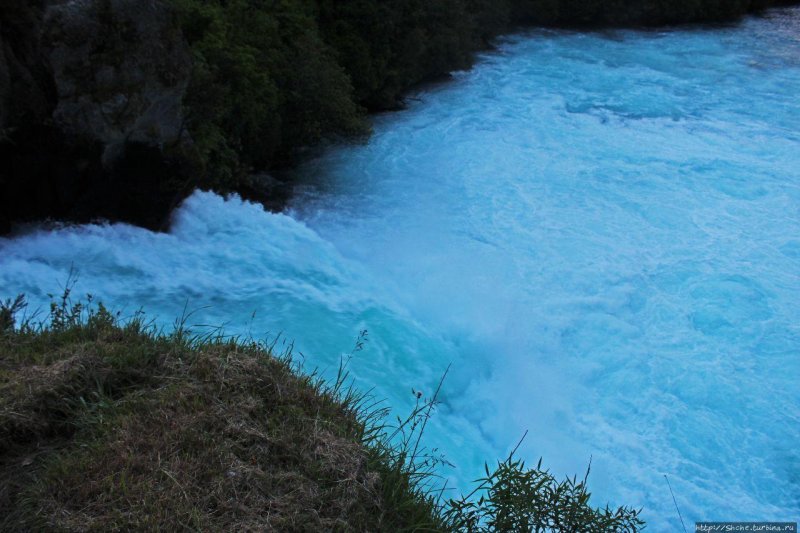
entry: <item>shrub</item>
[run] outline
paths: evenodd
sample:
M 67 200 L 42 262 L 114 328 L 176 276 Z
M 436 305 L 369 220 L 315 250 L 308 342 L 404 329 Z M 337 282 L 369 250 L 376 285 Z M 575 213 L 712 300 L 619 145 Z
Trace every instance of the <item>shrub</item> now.
M 594 508 L 589 505 L 590 494 L 586 488 L 590 467 L 582 481 L 577 481 L 576 477 L 566 479 L 560 482 L 548 471 L 542 469 L 541 458 L 535 468 L 527 468 L 523 460 L 515 459 L 513 451 L 505 461 L 499 462 L 495 470 L 490 472 L 487 464 L 485 478 L 480 479 L 478 487 L 471 494 L 450 501 L 444 513 L 453 530 L 480 533 L 487 532 L 581 532 L 586 531 L 609 532 L 636 532 L 644 528 L 644 523 L 639 517 L 640 510 L 626 507 L 612 508 Z
M 362 112 L 352 99 L 350 81 L 333 58 L 333 53 L 318 35 L 313 11 L 307 3 L 299 1 L 271 2 L 260 0 L 173 0 L 194 57 L 192 78 L 185 99 L 189 130 L 195 142 L 197 152 L 205 168 L 206 179 L 200 185 L 222 191 L 236 190 L 243 175 L 253 168 L 265 168 L 286 157 L 294 148 L 315 143 L 327 136 L 358 134 L 365 131 Z

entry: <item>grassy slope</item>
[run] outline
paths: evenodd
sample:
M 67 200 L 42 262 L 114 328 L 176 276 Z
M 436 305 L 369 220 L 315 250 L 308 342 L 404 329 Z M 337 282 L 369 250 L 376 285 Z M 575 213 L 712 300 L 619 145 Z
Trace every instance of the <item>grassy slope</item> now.
M 288 355 L 276 358 L 267 346 L 222 340 L 188 341 L 183 334 L 157 335 L 136 321 L 122 328 L 103 310 L 85 321 L 45 330 L 18 331 L 0 336 L 0 531 L 51 529 L 66 530 L 162 529 L 166 530 L 399 531 L 420 527 L 438 529 L 441 525 L 432 502 L 409 483 L 409 476 L 380 445 L 363 446 L 372 436 L 359 414 L 360 404 L 353 395 L 296 372 Z

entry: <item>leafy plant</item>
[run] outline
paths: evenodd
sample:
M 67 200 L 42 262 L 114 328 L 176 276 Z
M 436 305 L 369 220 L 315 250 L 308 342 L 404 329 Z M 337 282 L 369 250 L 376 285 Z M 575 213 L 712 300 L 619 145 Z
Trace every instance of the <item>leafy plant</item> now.
M 635 532 L 644 529 L 644 523 L 639 516 L 640 511 L 629 507 L 609 508 L 594 508 L 589 505 L 590 494 L 587 488 L 587 482 L 591 467 L 591 462 L 582 481 L 574 477 L 559 482 L 548 470 L 543 470 L 541 458 L 535 468 L 528 468 L 523 460 L 515 458 L 516 447 L 506 460 L 498 463 L 493 472 L 485 465 L 486 477 L 477 480 L 478 486 L 470 494 L 449 501 L 445 516 L 453 530 L 479 533 L 488 532 Z

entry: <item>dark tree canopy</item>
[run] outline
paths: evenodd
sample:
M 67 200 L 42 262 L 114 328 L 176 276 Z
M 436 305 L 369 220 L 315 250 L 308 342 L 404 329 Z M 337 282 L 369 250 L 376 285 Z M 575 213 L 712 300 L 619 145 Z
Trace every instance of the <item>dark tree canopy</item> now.
M 195 57 L 194 74 L 186 100 L 189 111 L 189 126 L 211 186 L 237 189 L 237 175 L 252 168 L 267 168 L 286 161 L 294 149 L 318 142 L 322 138 L 366 133 L 365 111 L 398 108 L 404 91 L 416 84 L 469 66 L 475 50 L 485 46 L 493 36 L 522 24 L 575 26 L 648 25 L 732 20 L 752 10 L 767 7 L 769 0 L 285 0 L 171 0 L 177 7 Z

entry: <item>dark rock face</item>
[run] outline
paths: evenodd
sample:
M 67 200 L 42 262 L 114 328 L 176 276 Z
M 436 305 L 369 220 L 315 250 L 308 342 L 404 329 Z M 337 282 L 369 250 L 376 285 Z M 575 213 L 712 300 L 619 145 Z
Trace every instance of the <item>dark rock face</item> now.
M 131 142 L 160 147 L 178 142 L 182 132 L 181 100 L 188 84 L 191 65 L 189 53 L 176 22 L 170 24 L 171 12 L 165 4 L 154 0 L 73 0 L 47 8 L 44 18 L 44 35 L 57 92 L 57 105 L 53 114 L 54 123 L 66 133 L 104 144 L 105 163 L 110 163 L 125 143 Z
M 48 116 L 52 106 L 53 86 L 50 80 L 49 71 L 39 45 L 40 41 L 42 2 L 34 0 L 6 0 L 0 3 L 0 140 L 6 139 L 15 130 L 25 123 L 42 121 Z
M 51 217 L 82 222 L 98 218 L 127 221 L 161 230 L 171 210 L 184 192 L 182 173 L 189 171 L 180 154 L 190 141 L 184 132 L 181 102 L 190 77 L 191 57 L 177 21 L 168 5 L 161 0 L 67 0 L 44 2 L 32 7 L 28 0 L 12 0 L 0 10 L 0 158 L 0 231 L 7 231 L 11 222 Z

